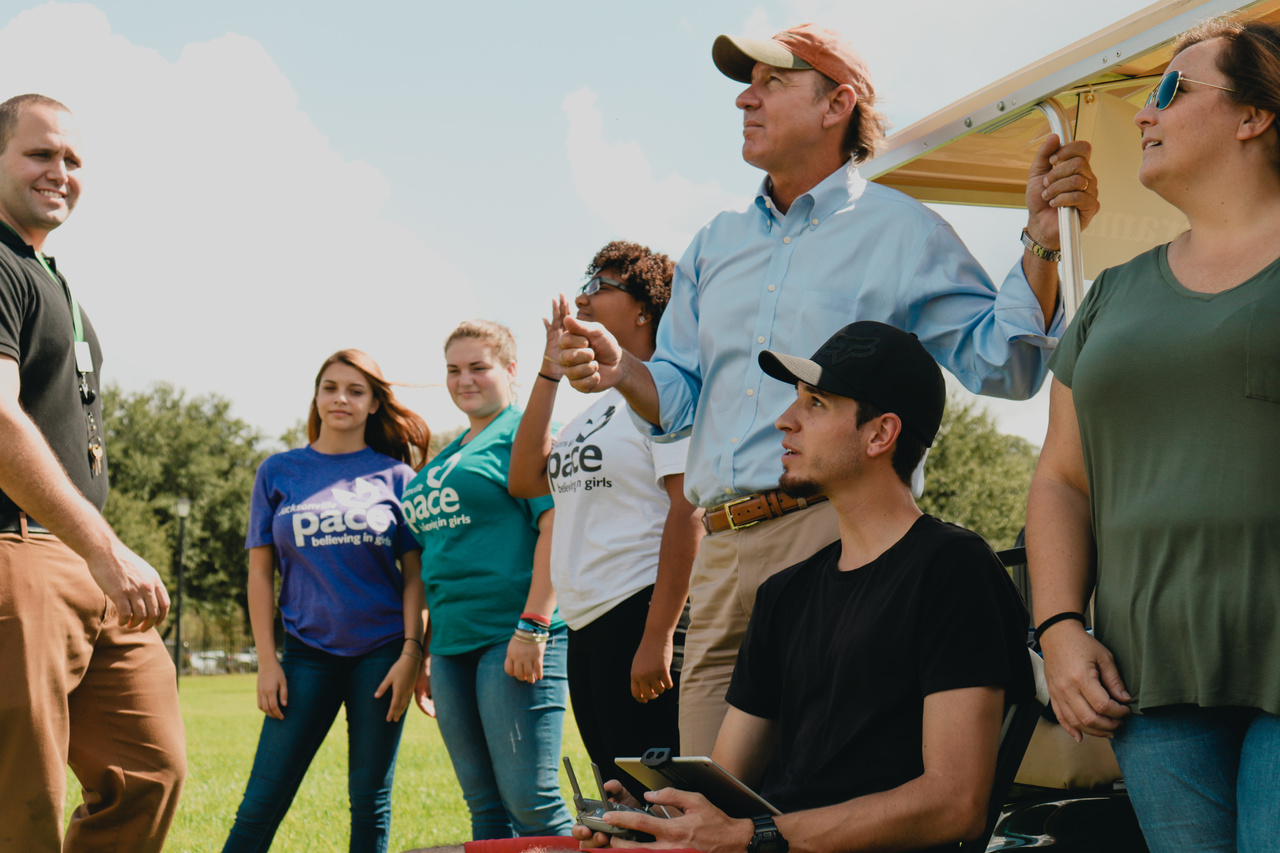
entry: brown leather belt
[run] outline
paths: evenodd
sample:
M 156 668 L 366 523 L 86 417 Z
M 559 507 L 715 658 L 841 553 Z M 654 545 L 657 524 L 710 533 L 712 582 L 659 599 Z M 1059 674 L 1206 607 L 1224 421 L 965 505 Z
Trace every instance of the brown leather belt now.
M 712 534 L 728 530 L 738 530 L 806 508 L 827 500 L 824 495 L 807 499 L 791 497 L 777 490 L 766 493 L 746 496 L 706 510 L 702 522 L 707 532 Z
M 0 512 L 0 533 L 17 533 L 25 536 L 30 533 L 49 534 L 48 530 L 33 520 L 22 511 L 14 512 Z

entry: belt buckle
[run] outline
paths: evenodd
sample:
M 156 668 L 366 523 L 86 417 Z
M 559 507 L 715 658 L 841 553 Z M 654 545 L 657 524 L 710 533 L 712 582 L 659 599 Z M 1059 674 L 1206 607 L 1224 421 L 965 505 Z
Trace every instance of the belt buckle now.
M 729 525 L 729 529 L 735 531 L 742 530 L 758 524 L 765 519 L 759 519 L 742 524 L 736 524 L 730 511 L 732 507 L 755 499 L 760 496 L 756 495 L 750 495 L 727 502 L 723 507 L 726 519 Z

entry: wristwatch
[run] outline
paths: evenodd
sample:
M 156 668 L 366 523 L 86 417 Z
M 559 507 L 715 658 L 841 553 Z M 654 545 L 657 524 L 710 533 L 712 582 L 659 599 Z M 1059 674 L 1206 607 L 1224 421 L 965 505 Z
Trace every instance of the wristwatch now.
M 1041 245 L 1032 238 L 1027 229 L 1023 228 L 1021 234 L 1021 241 L 1025 248 L 1032 252 L 1034 255 L 1048 262 L 1055 263 L 1061 260 L 1062 254 L 1060 250 L 1051 250 Z
M 752 818 L 754 826 L 754 834 L 747 848 L 748 853 L 789 853 L 789 844 L 775 824 L 773 816 L 767 814 Z

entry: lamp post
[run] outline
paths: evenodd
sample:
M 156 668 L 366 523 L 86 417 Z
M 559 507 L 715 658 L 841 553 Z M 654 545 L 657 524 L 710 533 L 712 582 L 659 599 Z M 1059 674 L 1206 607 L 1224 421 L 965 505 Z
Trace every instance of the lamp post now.
M 191 500 L 184 496 L 177 499 L 175 509 L 179 522 L 178 544 L 175 557 L 176 593 L 174 633 L 175 640 L 173 654 L 176 674 L 180 675 L 182 644 L 181 623 L 183 604 L 185 528 L 186 520 L 190 513 L 191 507 Z

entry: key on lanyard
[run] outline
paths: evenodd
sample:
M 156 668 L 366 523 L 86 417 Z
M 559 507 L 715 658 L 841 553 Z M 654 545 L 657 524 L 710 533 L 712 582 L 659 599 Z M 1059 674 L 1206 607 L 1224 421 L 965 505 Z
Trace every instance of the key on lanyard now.
M 88 455 L 91 475 L 96 477 L 101 473 L 104 455 L 103 444 L 93 412 L 89 411 L 87 415 L 88 441 Z
M 88 453 L 91 475 L 95 477 L 101 473 L 104 454 L 102 442 L 100 438 L 96 436 L 89 441 Z

